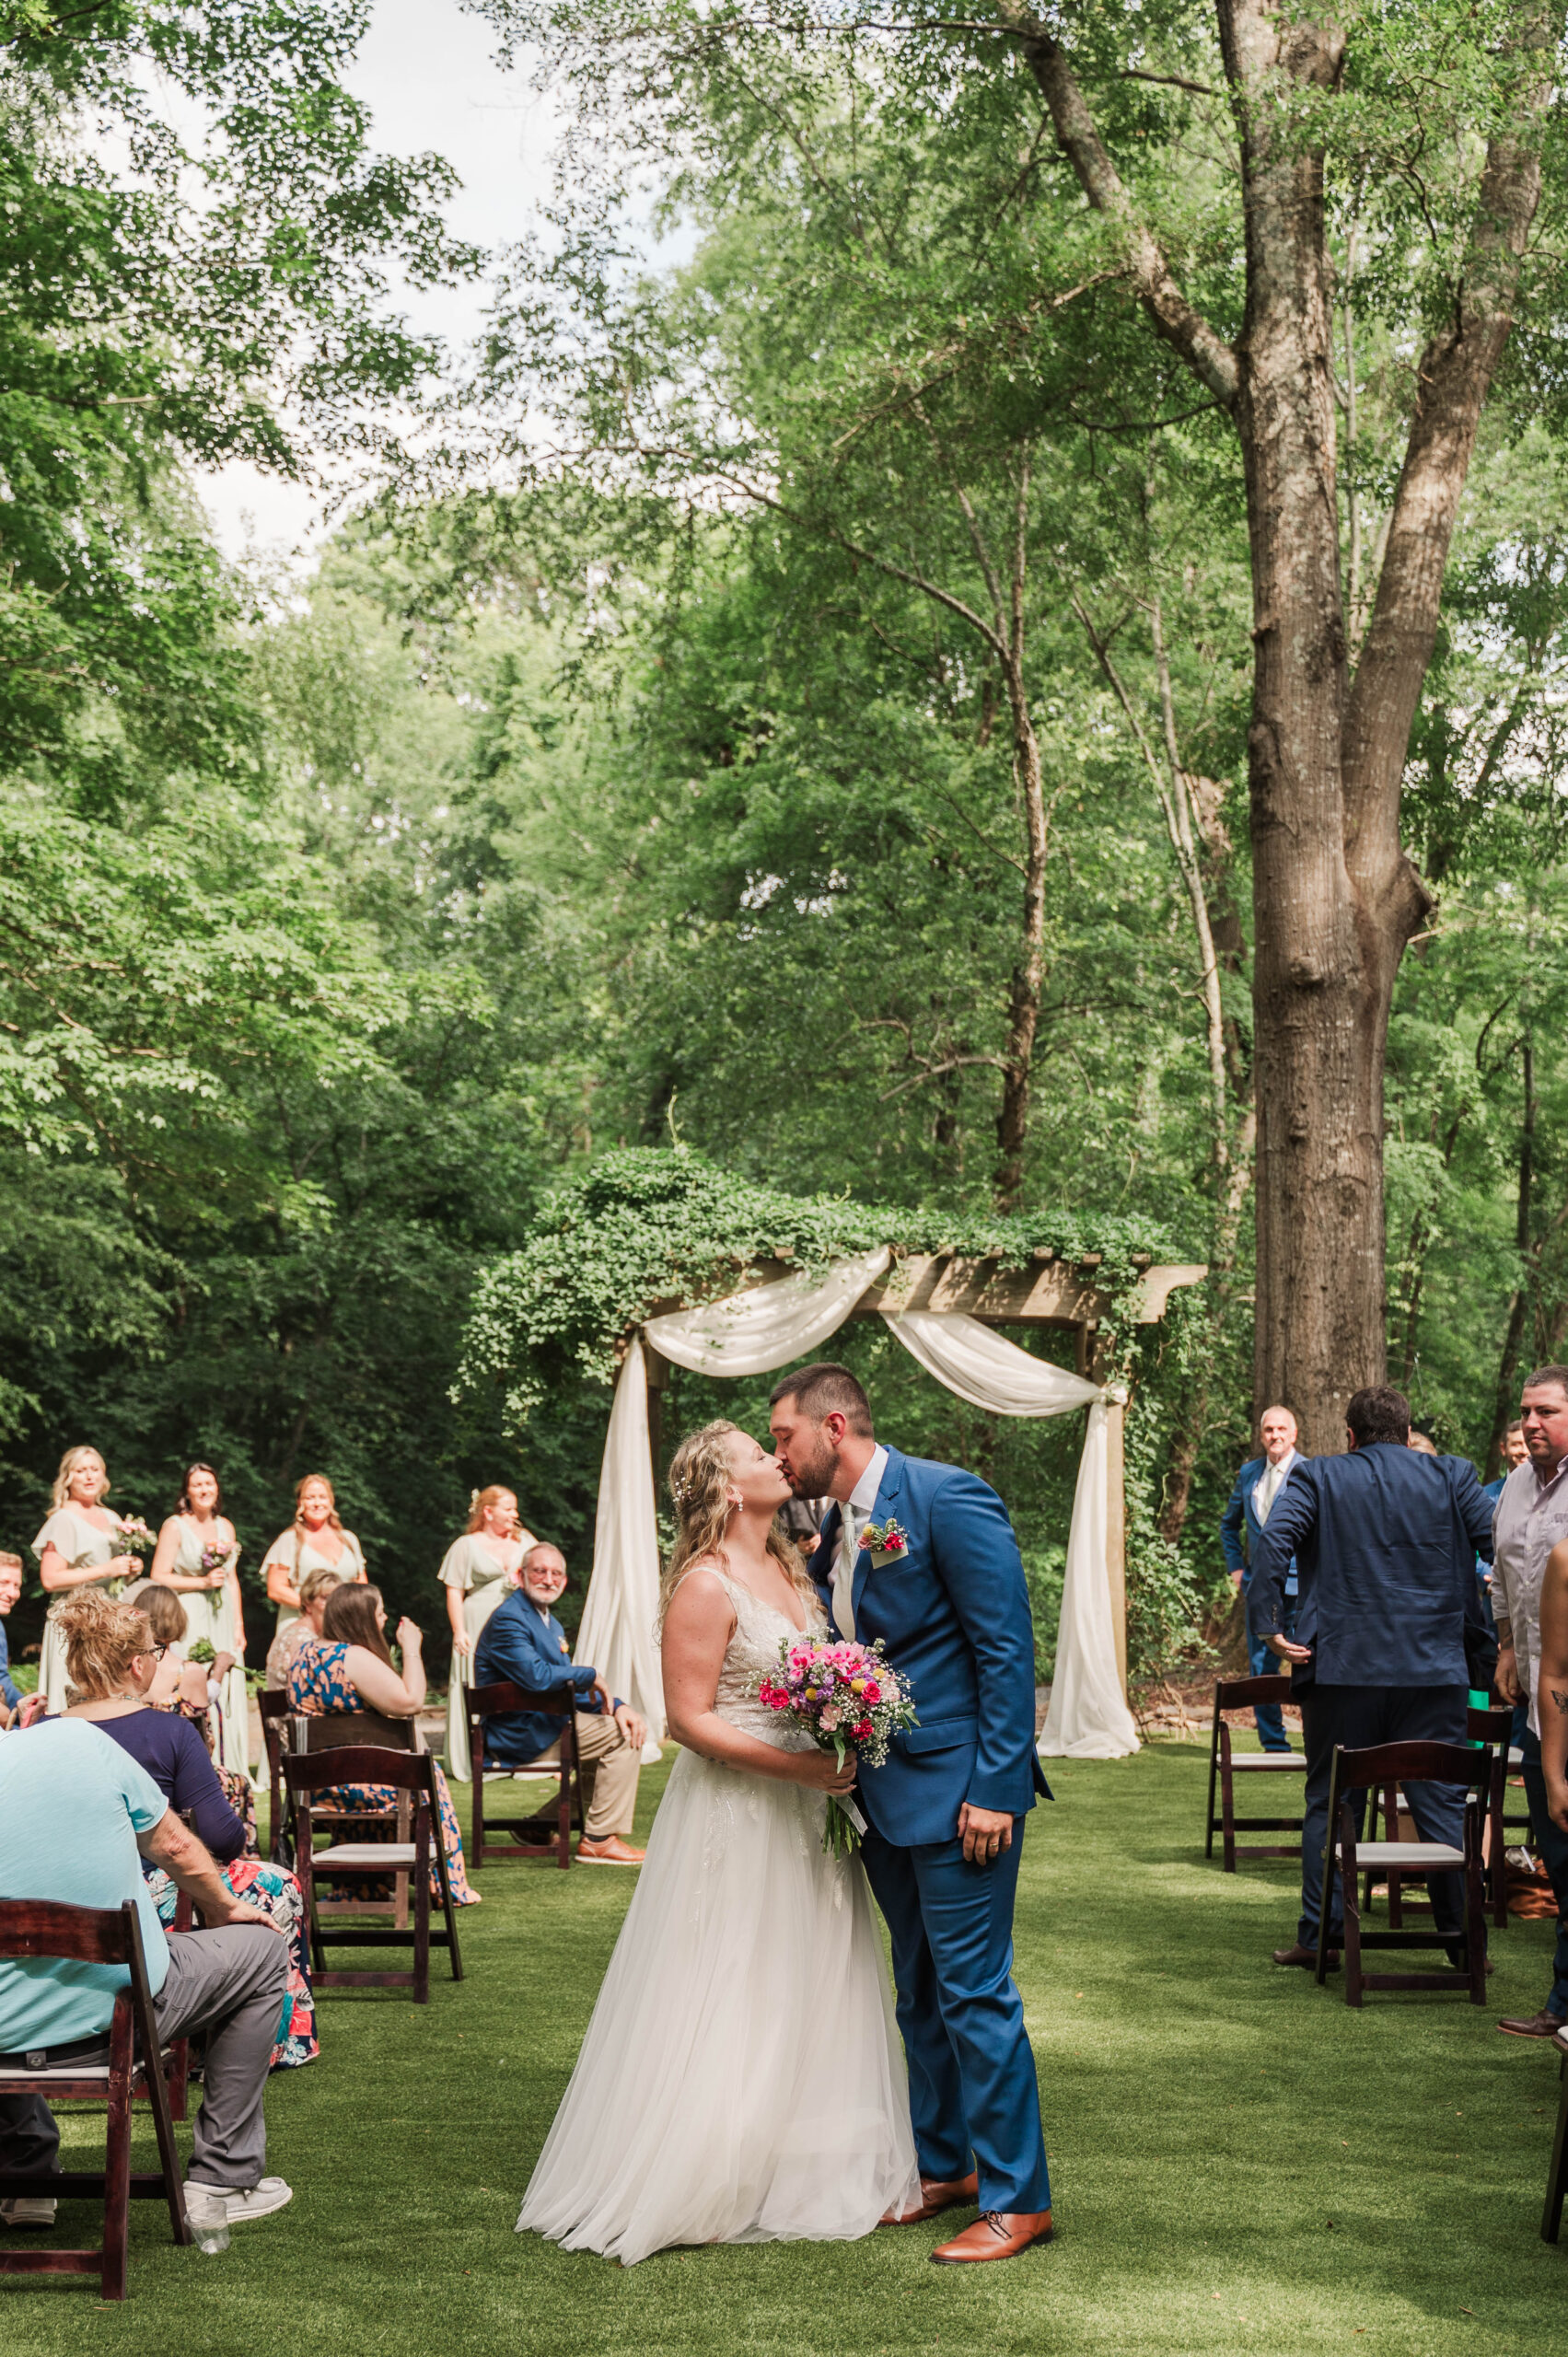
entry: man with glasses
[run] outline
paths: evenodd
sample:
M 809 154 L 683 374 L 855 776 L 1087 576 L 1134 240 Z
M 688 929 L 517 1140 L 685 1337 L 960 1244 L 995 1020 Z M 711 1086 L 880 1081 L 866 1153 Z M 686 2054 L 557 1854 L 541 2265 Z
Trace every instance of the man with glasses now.
M 1568 1366 L 1551 1364 L 1533 1371 L 1523 1385 L 1520 1428 L 1526 1454 L 1504 1481 L 1493 1515 L 1494 1556 L 1492 1602 L 1501 1648 L 1495 1683 L 1506 1701 L 1526 1707 L 1528 1716 L 1519 1740 L 1534 1847 L 1547 1869 L 1559 1910 L 1553 1985 L 1542 2007 L 1532 2016 L 1504 2019 L 1497 2026 L 1508 2035 L 1532 2038 L 1551 2038 L 1568 2020 L 1568 1835 L 1552 1822 L 1548 1810 L 1536 1703 L 1541 1580 L 1549 1554 L 1568 1534 Z
M 473 1677 L 476 1687 L 507 1680 L 531 1692 L 562 1700 L 568 1689 L 575 1701 L 575 1738 L 584 1783 L 584 1829 L 577 1853 L 582 1862 L 640 1865 L 645 1852 L 630 1845 L 646 1724 L 639 1714 L 611 1694 L 603 1678 L 589 1665 L 573 1665 L 568 1639 L 553 1609 L 567 1584 L 567 1567 L 559 1550 L 540 1542 L 522 1558 L 512 1591 L 492 1615 L 477 1643 Z M 559 1759 L 560 1719 L 541 1713 L 522 1711 L 485 1720 L 486 1776 L 519 1774 Z

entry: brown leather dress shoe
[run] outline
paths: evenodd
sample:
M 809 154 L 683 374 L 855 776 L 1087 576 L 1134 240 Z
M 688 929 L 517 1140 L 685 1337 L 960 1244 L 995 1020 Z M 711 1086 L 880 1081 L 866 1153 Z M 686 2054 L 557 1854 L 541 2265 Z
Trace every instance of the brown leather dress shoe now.
M 1297 1943 L 1289 1947 L 1272 1952 L 1272 1962 L 1281 1967 L 1296 1967 L 1316 1970 L 1318 1955 L 1316 1947 Z M 1340 1969 L 1340 1951 L 1331 1948 L 1328 1951 L 1327 1965 L 1329 1970 Z
M 1051 2240 L 1053 2232 L 1051 2213 L 1050 2210 L 1037 2213 L 1005 2213 L 988 2212 L 954 2239 L 932 2251 L 930 2257 L 935 2264 L 981 2263 L 1016 2257 L 1034 2246 Z
M 610 1864 L 619 1865 L 640 1865 L 645 1859 L 645 1852 L 630 1846 L 620 1837 L 614 1835 L 597 1840 L 580 1838 L 576 1855 L 580 1862 Z
M 978 2199 L 978 2171 L 971 2171 L 965 2178 L 948 2181 L 922 2178 L 920 2182 L 921 2199 L 919 2204 L 902 2212 L 885 2213 L 879 2222 L 881 2225 L 912 2223 L 926 2220 L 951 2207 L 973 2203 Z
M 1543 2008 L 1534 2015 L 1527 2018 L 1511 2018 L 1501 2020 L 1497 2026 L 1501 2031 L 1516 2037 L 1527 2038 L 1551 2038 L 1566 2026 L 1564 2019 Z

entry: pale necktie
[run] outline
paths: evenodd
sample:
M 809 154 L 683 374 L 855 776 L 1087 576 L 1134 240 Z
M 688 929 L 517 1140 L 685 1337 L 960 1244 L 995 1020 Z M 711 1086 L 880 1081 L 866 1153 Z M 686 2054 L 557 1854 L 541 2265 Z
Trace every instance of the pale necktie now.
M 842 1509 L 841 1540 L 832 1577 L 832 1608 L 835 1624 L 843 1638 L 854 1641 L 855 1634 L 853 1597 L 854 1576 L 858 1551 L 855 1508 L 847 1502 Z
M 1284 1477 L 1283 1461 L 1279 1464 L 1270 1463 L 1254 1493 L 1254 1512 L 1260 1527 L 1265 1527 L 1272 1504 Z

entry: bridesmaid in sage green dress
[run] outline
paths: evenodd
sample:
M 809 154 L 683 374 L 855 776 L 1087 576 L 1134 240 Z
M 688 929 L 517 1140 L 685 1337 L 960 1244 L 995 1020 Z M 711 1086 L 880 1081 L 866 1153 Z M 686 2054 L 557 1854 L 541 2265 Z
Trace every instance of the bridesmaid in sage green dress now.
M 151 1579 L 177 1593 L 187 1618 L 186 1647 L 204 1639 L 217 1656 L 229 1656 L 230 1665 L 220 1683 L 217 1736 L 218 1767 L 250 1777 L 249 1704 L 244 1666 L 245 1635 L 238 1569 L 239 1548 L 232 1523 L 221 1514 L 221 1490 L 214 1468 L 200 1462 L 187 1468 L 177 1511 L 162 1524 L 151 1566 Z M 203 1570 L 203 1556 L 220 1559 Z
M 31 1544 L 39 1560 L 41 1583 L 47 1594 L 61 1595 L 93 1582 L 103 1582 L 110 1595 L 120 1593 L 116 1584 L 141 1576 L 142 1560 L 123 1550 L 121 1519 L 103 1504 L 110 1486 L 106 1466 L 99 1453 L 88 1446 L 75 1446 L 63 1456 L 52 1489 L 52 1511 Z M 38 1690 L 46 1697 L 49 1715 L 59 1715 L 67 1708 L 65 1652 L 53 1623 L 46 1619 L 41 1655 Z
M 452 1631 L 452 1665 L 448 1681 L 446 1756 L 447 1775 L 455 1781 L 471 1781 L 471 1770 L 464 1693 L 471 1684 L 474 1652 L 482 1631 L 510 1588 L 525 1551 L 536 1542 L 532 1534 L 520 1527 L 517 1495 L 505 1487 L 492 1485 L 474 1494 L 468 1530 L 457 1539 L 443 1560 L 437 1574 L 447 1590 L 447 1611 Z
M 336 1509 L 332 1485 L 323 1474 L 308 1475 L 296 1485 L 295 1522 L 272 1543 L 263 1561 L 268 1597 L 279 1607 L 273 1638 L 297 1619 L 301 1610 L 298 1580 L 312 1568 L 333 1570 L 343 1584 L 364 1583 L 368 1574 L 357 1538 L 343 1527 Z

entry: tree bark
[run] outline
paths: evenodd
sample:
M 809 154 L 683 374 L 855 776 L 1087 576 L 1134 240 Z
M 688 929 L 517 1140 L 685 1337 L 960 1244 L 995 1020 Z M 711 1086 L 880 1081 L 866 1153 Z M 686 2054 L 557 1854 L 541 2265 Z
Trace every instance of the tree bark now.
M 1254 1405 L 1291 1404 L 1311 1453 L 1342 1448 L 1344 1403 L 1358 1386 L 1383 1378 L 1386 1363 L 1383 1065 L 1388 1012 L 1400 957 L 1432 903 L 1399 838 L 1400 784 L 1411 726 L 1437 626 L 1443 574 L 1481 413 L 1509 331 L 1520 257 L 1540 192 L 1533 124 L 1549 94 L 1553 23 L 1532 17 L 1520 45 L 1541 59 L 1523 83 L 1517 134 L 1491 143 L 1452 316 L 1423 354 L 1406 459 L 1388 527 L 1366 642 L 1353 686 L 1349 675 L 1338 516 L 1330 278 L 1320 155 L 1306 144 L 1279 101 L 1281 83 L 1320 93 L 1336 87 L 1344 59 L 1343 29 L 1271 0 L 1217 0 L 1221 48 L 1241 142 L 1248 299 L 1234 353 L 1189 305 L 1107 153 L 1068 59 L 1053 37 L 1008 11 L 1086 199 L 1108 221 L 1150 324 L 1234 419 L 1243 459 L 1253 584 L 1255 666 L 1249 758 L 1253 864 L 1257 1270 Z

